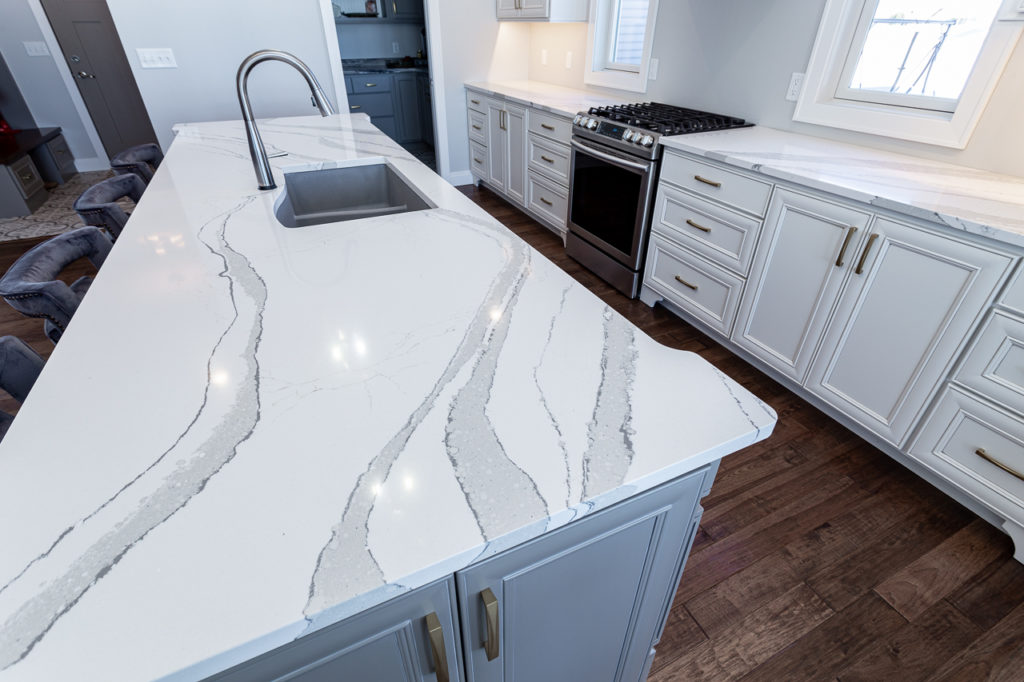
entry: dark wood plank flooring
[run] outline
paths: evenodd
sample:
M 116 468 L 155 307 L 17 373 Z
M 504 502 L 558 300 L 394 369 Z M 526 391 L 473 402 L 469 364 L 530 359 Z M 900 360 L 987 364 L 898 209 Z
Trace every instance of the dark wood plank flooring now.
M 772 438 L 725 459 L 709 497 L 697 540 L 685 570 L 650 677 L 652 681 L 749 679 L 754 680 L 1024 680 L 1024 566 L 1013 560 L 1010 539 L 804 401 L 668 311 L 627 299 L 563 254 L 561 238 L 487 190 L 468 186 L 459 189 L 483 208 L 656 340 L 670 347 L 697 352 L 775 408 L 780 418 Z

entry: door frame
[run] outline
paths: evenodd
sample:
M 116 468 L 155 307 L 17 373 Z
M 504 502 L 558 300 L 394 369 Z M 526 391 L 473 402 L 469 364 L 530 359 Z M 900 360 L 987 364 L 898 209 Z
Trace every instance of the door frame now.
M 79 172 L 109 169 L 109 160 L 94 124 L 63 55 L 61 48 L 40 0 L 28 0 L 28 5 L 38 25 L 51 56 L 85 130 L 89 140 L 93 147 L 94 156 L 87 158 L 75 158 L 75 166 Z

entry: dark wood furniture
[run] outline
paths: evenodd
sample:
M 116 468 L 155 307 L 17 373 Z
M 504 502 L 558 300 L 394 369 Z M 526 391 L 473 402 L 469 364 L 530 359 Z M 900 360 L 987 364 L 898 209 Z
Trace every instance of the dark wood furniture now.
M 47 183 L 62 184 L 76 174 L 73 156 L 58 127 L 36 129 L 25 129 L 8 136 L 0 136 L 0 218 L 30 215 L 48 198 Z

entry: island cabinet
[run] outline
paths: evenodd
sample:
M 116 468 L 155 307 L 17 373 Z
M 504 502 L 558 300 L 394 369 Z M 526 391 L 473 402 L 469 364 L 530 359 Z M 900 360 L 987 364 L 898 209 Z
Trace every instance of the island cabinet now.
M 717 466 L 712 464 L 470 566 L 446 578 L 316 632 L 209 679 L 234 682 L 261 680 L 347 680 L 402 681 L 535 682 L 540 680 L 639 681 L 647 677 L 702 511 L 698 500 L 709 491 Z

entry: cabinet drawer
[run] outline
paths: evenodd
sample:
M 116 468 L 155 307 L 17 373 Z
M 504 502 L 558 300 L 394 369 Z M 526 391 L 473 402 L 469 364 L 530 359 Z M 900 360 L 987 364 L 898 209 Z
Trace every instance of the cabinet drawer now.
M 531 169 L 547 176 L 564 186 L 568 188 L 570 167 L 570 146 L 560 144 L 539 136 L 531 132 L 528 137 L 528 164 Z
M 701 254 L 710 260 L 745 276 L 749 271 L 754 250 L 761 227 L 761 222 L 698 198 L 692 194 L 662 183 L 659 187 L 652 226 L 653 230 Z
M 61 135 L 45 144 L 47 147 L 55 163 L 61 171 L 73 170 L 74 158 L 64 138 Z
M 391 87 L 392 79 L 390 74 L 358 74 L 352 76 L 352 90 L 354 94 L 387 92 L 391 92 Z
M 987 320 L 956 375 L 956 380 L 999 403 L 1024 414 L 1024 321 L 996 310 Z
M 27 199 L 43 188 L 43 181 L 35 165 L 30 157 L 25 156 L 8 165 L 8 170 L 15 182 L 16 187 L 25 199 Z
M 467 107 L 471 110 L 486 114 L 487 110 L 486 100 L 486 96 L 478 92 L 470 90 L 467 90 L 466 94 L 467 102 Z
M 529 131 L 568 145 L 572 134 L 572 124 L 571 120 L 546 113 L 532 108 L 529 115 Z
M 665 155 L 662 165 L 661 180 L 692 191 L 702 196 L 730 205 L 758 216 L 764 215 L 772 188 L 771 184 L 713 165 L 668 151 Z
M 1007 502 L 1024 507 L 1024 450 L 1024 422 L 1017 416 L 966 394 L 955 386 L 949 386 L 941 397 L 911 449 L 912 455 L 944 477 L 979 498 L 1005 510 Z M 1024 511 L 1018 509 L 1015 516 L 1021 520 Z
M 480 178 L 486 178 L 487 171 L 488 149 L 475 141 L 470 141 L 470 160 L 471 172 L 476 176 Z
M 469 139 L 485 146 L 487 145 L 487 133 L 488 117 L 486 113 L 482 113 L 472 109 L 468 111 Z
M 381 116 L 394 116 L 394 111 L 392 99 L 390 93 L 373 93 L 371 94 L 363 94 L 353 95 L 349 97 L 349 105 L 351 113 L 366 113 L 372 117 Z
M 567 190 L 558 186 L 532 170 L 528 174 L 527 206 L 533 211 L 545 217 L 552 223 L 562 230 L 566 227 L 568 199 Z
M 1024 315 L 1024 264 L 1022 264 L 1014 278 L 1000 301 L 1000 305 L 1013 309 Z
M 726 336 L 731 333 L 743 287 L 743 280 L 695 254 L 673 245 L 656 234 L 652 234 L 644 280 L 644 284 Z

